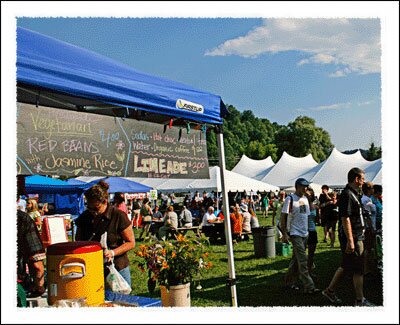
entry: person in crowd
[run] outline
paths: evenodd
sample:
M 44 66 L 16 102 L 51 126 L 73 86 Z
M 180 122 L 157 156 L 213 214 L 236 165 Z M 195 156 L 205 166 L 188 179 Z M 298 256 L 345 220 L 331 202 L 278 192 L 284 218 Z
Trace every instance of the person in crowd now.
M 336 271 L 329 285 L 322 293 L 330 301 L 335 304 L 340 304 L 341 300 L 336 296 L 335 291 L 337 286 L 343 278 L 346 273 L 352 275 L 355 294 L 356 298 L 355 302 L 355 306 L 375 306 L 364 297 L 363 288 L 364 260 L 364 232 L 365 228 L 362 210 L 362 205 L 358 193 L 364 183 L 365 173 L 361 168 L 352 168 L 348 173 L 348 183 L 340 196 L 339 203 L 339 238 L 342 254 L 342 261 L 341 265 Z
M 198 191 L 196 191 L 193 198 L 195 201 L 195 202 L 199 202 L 198 203 L 202 201 L 202 200 Z
M 36 200 L 37 199 L 31 198 L 29 200 L 28 198 L 26 209 L 27 207 L 27 212 L 28 214 L 34 222 L 39 232 L 40 233 L 41 233 L 42 227 L 42 223 L 41 214 L 39 211 L 38 204 Z
M 184 205 L 182 210 L 180 216 L 179 220 L 183 228 L 190 228 L 193 226 L 192 219 L 192 214 L 190 210 Z
M 282 241 L 287 242 L 290 240 L 293 246 L 293 254 L 285 278 L 286 286 L 295 290 L 300 290 L 295 281 L 298 279 L 303 283 L 303 289 L 305 294 L 314 294 L 321 291 L 316 288 L 314 282 L 309 273 L 307 264 L 308 260 L 306 252 L 306 245 L 308 237 L 308 217 L 310 214 L 310 209 L 307 197 L 305 195 L 308 187 L 310 183 L 304 178 L 298 178 L 295 183 L 295 193 L 288 196 L 285 200 L 282 210 L 281 217 L 281 226 L 283 234 Z
M 164 225 L 160 228 L 158 233 L 160 239 L 165 240 L 169 231 L 173 230 L 178 228 L 178 217 L 172 205 L 171 205 L 167 207 L 167 211 L 163 219 L 164 223 Z
M 366 227 L 371 226 L 373 231 L 377 230 L 376 229 L 376 205 L 372 202 L 372 197 L 374 193 L 374 186 L 372 182 L 367 182 L 363 184 L 362 189 L 363 194 L 361 198 L 361 202 L 364 210 L 368 213 L 370 221 L 369 219 Z
M 189 194 L 186 194 L 184 198 L 184 204 L 186 207 L 190 207 L 191 203 L 191 199 Z
M 143 234 L 145 239 L 148 239 L 150 227 L 151 225 L 153 212 L 150 206 L 150 202 L 148 198 L 144 198 L 142 206 L 140 210 L 140 214 L 142 218 L 142 229 L 139 236 L 138 241 L 142 239 Z
M 49 213 L 49 204 L 47 203 L 43 203 L 42 207 L 40 209 L 39 207 L 39 211 L 41 215 L 42 216 L 43 216 Z
M 108 196 L 108 191 L 109 185 L 102 180 L 87 190 L 84 194 L 87 201 L 87 208 L 75 221 L 77 227 L 76 240 L 91 240 L 100 242 L 102 235 L 107 231 L 107 249 L 105 249 L 103 254 L 109 264 L 113 260 L 116 268 L 130 286 L 131 282 L 129 260 L 127 254 L 128 251 L 134 248 L 135 244 L 135 240 L 132 227 L 127 215 L 125 213 L 109 203 Z M 108 276 L 108 268 L 105 267 L 105 276 Z
M 153 211 L 152 219 L 157 221 L 162 219 L 163 218 L 163 214 L 159 211 L 159 207 L 157 204 L 154 208 L 154 213 Z
M 176 201 L 176 196 L 175 198 L 174 193 L 170 193 L 172 194 L 169 194 L 169 198 L 168 203 L 170 205 L 174 205 Z
M 310 208 L 310 213 L 308 216 L 308 231 L 309 235 L 307 240 L 308 256 L 307 266 L 309 274 L 312 278 L 316 278 L 316 275 L 312 272 L 315 267 L 314 262 L 314 256 L 318 241 L 316 227 L 316 214 L 317 206 L 313 203 L 315 203 L 315 196 L 314 191 L 309 187 L 306 194 Z
M 375 205 L 376 209 L 376 231 L 381 231 L 382 229 L 382 186 L 380 185 L 374 184 L 373 187 L 373 194 L 371 198 L 373 204 Z
M 278 231 L 281 232 L 280 227 L 281 212 L 286 195 L 286 194 L 283 190 L 279 192 L 278 196 L 279 197 L 274 199 L 272 207 L 272 226 L 275 226 L 275 220 L 276 220 Z
M 243 220 L 242 215 L 238 206 L 230 206 L 230 213 L 231 229 L 233 242 L 236 243 L 240 240 L 241 240 L 242 234 L 242 228 Z
M 141 206 L 141 202 L 135 196 L 132 201 L 132 227 L 138 229 L 139 223 L 140 212 Z
M 259 222 L 257 216 L 255 212 L 252 208 L 249 208 L 249 212 L 251 216 L 251 220 L 250 222 L 251 228 L 258 228 L 259 226 Z
M 328 235 L 330 239 L 330 248 L 334 248 L 335 241 L 336 237 L 336 228 L 339 216 L 338 207 L 338 203 L 337 192 L 333 190 L 330 196 L 332 200 L 330 205 L 325 208 L 327 209 L 326 214 L 325 226 L 328 232 Z
M 262 216 L 266 217 L 268 216 L 269 206 L 269 202 L 268 195 L 266 194 L 262 197 L 261 201 L 262 215 Z
M 364 274 L 368 274 L 371 270 L 370 266 L 374 259 L 374 254 L 372 253 L 376 251 L 376 205 L 372 202 L 372 198 L 374 191 L 373 187 L 373 183 L 369 182 L 363 183 L 362 190 L 363 194 L 361 198 L 362 207 L 364 212 L 364 219 L 366 227 L 364 235 L 365 237 L 364 241 L 365 259 Z
M 212 198 L 208 196 L 206 192 L 203 192 L 203 196 L 201 205 L 206 211 L 211 205 L 212 207 L 214 203 Z
M 18 195 L 17 206 L 17 210 L 20 210 L 24 212 L 26 211 L 26 207 L 27 203 L 25 199 L 25 196 L 21 196 L 23 195 L 19 196 Z
M 216 217 L 214 213 L 214 209 L 211 205 L 207 210 L 207 211 L 204 215 L 202 221 L 202 226 L 208 226 L 212 225 L 213 222 L 219 221 L 219 218 Z
M 248 211 L 248 209 L 247 205 L 242 204 L 240 207 L 243 219 L 242 230 L 243 228 L 244 239 L 248 239 L 249 238 L 247 234 L 247 233 L 251 233 L 251 215 Z
M 44 281 L 44 266 L 43 261 L 46 257 L 45 251 L 43 247 L 37 227 L 31 217 L 25 212 L 21 210 L 17 210 L 17 269 L 18 281 L 28 292 L 28 298 L 40 297 L 45 292 Z M 18 306 L 22 306 L 22 302 L 26 297 L 22 291 L 23 296 L 18 301 Z M 29 274 L 27 274 L 27 269 L 26 265 L 28 265 Z M 32 283 L 28 279 L 29 278 L 33 279 Z
M 114 195 L 114 199 L 113 204 L 119 209 L 124 212 L 128 215 L 129 213 L 127 206 L 126 206 L 124 194 L 121 192 L 116 192 Z
M 324 234 L 323 243 L 327 243 L 328 238 L 329 234 L 327 223 L 327 221 L 329 217 L 328 215 L 332 212 L 333 206 L 334 205 L 333 200 L 329 193 L 329 186 L 327 185 L 322 185 L 321 190 L 322 188 L 322 192 L 319 197 L 319 202 L 321 226 L 322 226 L 324 230 Z
M 254 195 L 252 191 L 251 190 L 250 198 L 249 196 L 248 207 L 250 211 L 250 207 L 254 212 L 256 208 L 255 193 Z

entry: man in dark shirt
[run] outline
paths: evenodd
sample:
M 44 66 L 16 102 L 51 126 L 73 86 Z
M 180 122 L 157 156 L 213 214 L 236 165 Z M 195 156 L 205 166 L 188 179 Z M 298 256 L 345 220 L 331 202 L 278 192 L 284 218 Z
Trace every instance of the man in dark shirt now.
M 349 273 L 353 275 L 353 283 L 356 297 L 355 306 L 375 306 L 364 298 L 363 291 L 364 241 L 364 230 L 365 230 L 360 198 L 358 192 L 361 188 L 364 182 L 364 178 L 365 172 L 358 168 L 353 168 L 348 173 L 348 183 L 340 196 L 339 203 L 339 214 L 341 221 L 341 226 L 339 230 L 339 239 L 341 244 L 342 256 L 342 264 L 337 270 L 328 287 L 322 293 L 326 298 L 338 305 L 341 301 L 335 294 L 334 290 L 345 273 Z
M 17 209 L 17 263 L 18 281 L 24 282 L 27 276 L 26 269 L 26 265 L 28 265 L 29 273 L 33 280 L 32 287 L 24 288 L 29 291 L 28 297 L 39 297 L 45 292 L 44 283 L 44 268 L 43 261 L 46 257 L 44 249 L 35 223 L 27 213 Z

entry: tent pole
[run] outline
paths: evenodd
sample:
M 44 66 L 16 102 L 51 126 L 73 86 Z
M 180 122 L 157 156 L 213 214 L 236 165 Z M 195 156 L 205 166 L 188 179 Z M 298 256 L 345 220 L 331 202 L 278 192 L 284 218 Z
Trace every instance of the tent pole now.
M 219 160 L 220 171 L 223 203 L 224 224 L 228 259 L 228 266 L 229 276 L 227 280 L 227 284 L 230 288 L 231 294 L 231 300 L 232 307 L 237 307 L 236 282 L 234 261 L 233 248 L 233 244 L 232 239 L 230 218 L 229 209 L 229 204 L 228 195 L 225 182 L 225 159 L 222 124 L 221 126 L 216 126 L 218 144 Z

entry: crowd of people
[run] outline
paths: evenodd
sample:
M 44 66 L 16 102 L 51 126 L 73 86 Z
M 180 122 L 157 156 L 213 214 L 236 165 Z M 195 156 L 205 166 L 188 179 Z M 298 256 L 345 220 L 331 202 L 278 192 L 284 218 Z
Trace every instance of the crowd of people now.
M 336 228 L 337 229 L 342 255 L 342 261 L 329 284 L 321 293 L 333 304 L 340 304 L 341 300 L 336 294 L 335 290 L 346 274 L 352 276 L 355 296 L 355 306 L 375 306 L 364 297 L 363 288 L 363 281 L 364 275 L 372 271 L 371 264 L 378 266 L 379 258 L 376 254 L 376 239 L 382 230 L 382 187 L 365 181 L 365 172 L 358 168 L 353 168 L 348 173 L 348 183 L 340 195 L 335 191 L 330 192 L 327 185 L 322 185 L 322 192 L 318 199 L 310 187 L 310 183 L 303 178 L 297 179 L 295 185 L 295 193 L 289 195 L 285 200 L 282 206 L 279 228 L 282 233 L 282 241 L 293 244 L 293 253 L 285 279 L 288 289 L 299 290 L 301 284 L 305 294 L 314 294 L 322 291 L 315 287 L 314 280 L 316 276 L 313 272 L 314 264 L 314 254 L 318 240 L 315 228 L 317 219 L 317 211 L 319 211 L 319 221 L 324 233 L 323 243 L 330 240 L 329 245 L 334 248 Z
M 317 197 L 306 179 L 300 178 L 295 181 L 295 193 L 288 194 L 284 191 L 265 193 L 229 193 L 229 214 L 233 243 L 248 239 L 253 229 L 261 226 L 255 211 L 261 211 L 261 217 L 271 218 L 271 224 L 276 227 L 279 241 L 291 243 L 293 252 L 285 278 L 285 285 L 292 290 L 298 290 L 302 287 L 305 294 L 314 294 L 322 291 L 315 286 L 316 272 L 314 257 L 318 243 L 317 226 L 323 227 L 323 242 L 334 248 L 337 235 L 339 240 L 342 253 L 342 260 L 329 285 L 321 292 L 331 303 L 338 304 L 342 301 L 336 296 L 335 289 L 346 273 L 352 275 L 357 306 L 369 306 L 373 305 L 363 296 L 363 275 L 371 270 L 376 259 L 376 236 L 382 233 L 382 186 L 363 181 L 365 172 L 358 168 L 354 168 L 348 172 L 348 183 L 341 193 L 323 184 L 321 194 Z M 158 205 L 147 198 L 126 200 L 124 193 L 116 192 L 111 203 L 107 182 L 101 181 L 85 192 L 86 209 L 75 221 L 77 227 L 76 240 L 93 240 L 101 242 L 102 233 L 107 232 L 107 242 L 104 248 L 104 257 L 108 264 L 112 262 L 129 285 L 131 281 L 130 267 L 127 252 L 135 247 L 135 241 L 149 240 L 152 235 L 160 239 L 166 239 L 171 231 L 181 228 L 200 227 L 205 235 L 210 237 L 210 242 L 215 241 L 219 235 L 225 241 L 225 231 L 212 232 L 213 226 L 224 223 L 221 198 L 215 193 L 200 193 L 196 191 L 193 196 L 186 195 L 182 204 L 177 205 L 175 196 L 162 194 Z M 42 219 L 45 209 L 39 209 L 37 198 L 30 198 L 25 202 L 24 196 L 17 195 L 18 222 L 18 273 L 21 283 L 28 272 L 32 274 L 29 291 L 33 297 L 44 293 L 44 273 L 43 260 L 46 255 L 40 240 Z M 108 270 L 105 266 L 104 271 L 106 277 Z M 157 224 L 156 233 L 152 227 Z M 135 228 L 138 236 L 135 240 Z

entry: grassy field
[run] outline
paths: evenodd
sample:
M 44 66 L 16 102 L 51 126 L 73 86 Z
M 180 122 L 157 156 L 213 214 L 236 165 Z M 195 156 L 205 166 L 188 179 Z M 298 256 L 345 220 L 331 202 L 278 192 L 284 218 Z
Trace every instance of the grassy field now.
M 235 268 L 237 281 L 236 287 L 238 304 L 239 307 L 278 306 L 331 306 L 330 302 L 320 294 L 308 296 L 300 292 L 289 291 L 284 285 L 284 276 L 291 257 L 276 256 L 275 258 L 255 258 L 253 240 L 251 236 L 249 241 L 237 243 L 234 247 Z M 191 285 L 191 307 L 214 307 L 231 306 L 230 291 L 226 285 L 226 281 L 228 274 L 228 267 L 226 245 L 222 243 L 210 246 L 210 254 L 214 267 L 204 274 L 200 282 L 202 289 L 196 290 L 197 281 Z M 315 271 L 317 278 L 315 282 L 317 288 L 326 288 L 340 263 L 341 252 L 337 241 L 334 248 L 330 248 L 328 244 L 322 242 L 323 236 L 321 227 L 317 227 L 319 243 L 318 243 L 314 261 L 316 266 Z M 135 263 L 137 259 L 133 252 L 130 252 L 132 283 L 132 294 L 147 297 L 160 298 L 160 292 L 158 284 L 153 294 L 149 293 L 147 287 L 147 273 L 142 273 L 137 267 Z M 381 277 L 376 275 L 364 277 L 364 293 L 368 300 L 379 306 L 383 306 L 383 286 Z M 337 294 L 343 301 L 343 306 L 352 306 L 355 300 L 351 277 L 344 279 L 337 289 Z M 271 226 L 271 217 L 265 218 L 259 216 L 260 226 Z M 139 232 L 135 230 L 136 239 Z

